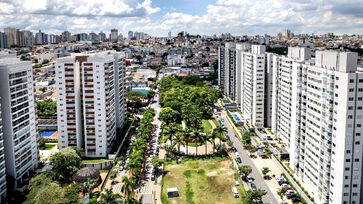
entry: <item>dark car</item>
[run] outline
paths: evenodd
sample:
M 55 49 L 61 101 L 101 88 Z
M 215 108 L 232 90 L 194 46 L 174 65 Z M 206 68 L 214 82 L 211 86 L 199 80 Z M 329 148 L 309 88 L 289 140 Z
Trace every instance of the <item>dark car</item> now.
M 236 158 L 237 162 L 241 164 L 242 162 L 240 157 Z
M 291 198 L 291 200 L 293 203 L 300 202 L 301 202 L 301 198 L 300 197 L 296 195 L 296 196 Z
M 251 183 L 251 188 L 253 191 L 257 190 L 257 188 L 255 184 L 253 183 Z
M 288 182 L 284 180 L 282 180 L 278 182 L 280 186 L 285 183 L 288 184 Z

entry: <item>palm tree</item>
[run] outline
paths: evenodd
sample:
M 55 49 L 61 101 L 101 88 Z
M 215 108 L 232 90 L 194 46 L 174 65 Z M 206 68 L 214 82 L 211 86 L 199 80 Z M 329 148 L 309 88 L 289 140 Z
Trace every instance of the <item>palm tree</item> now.
M 194 140 L 196 149 L 196 153 L 195 156 L 197 156 L 198 152 L 198 146 L 197 142 L 198 142 L 202 143 L 204 139 L 203 135 L 201 134 L 199 130 L 195 129 L 195 131 L 194 129 L 192 133 L 192 137 Z
M 180 153 L 180 147 L 181 145 L 185 145 L 186 141 L 185 143 L 184 131 L 181 131 L 177 132 L 175 137 L 174 138 L 174 145 L 172 146 L 177 146 L 178 148 L 178 153 Z
M 221 143 L 222 139 L 226 138 L 224 137 L 224 133 L 227 129 L 225 127 L 219 126 L 218 127 L 214 129 L 214 130 L 218 136 L 218 137 L 220 141 L 220 145 L 221 147 Z
M 213 154 L 215 151 L 215 139 L 218 138 L 218 134 L 217 136 L 216 132 L 213 131 L 212 134 L 209 135 L 209 138 L 213 145 Z
M 207 133 L 207 135 L 206 133 L 204 138 L 205 146 L 205 155 L 207 155 L 207 146 L 208 142 L 211 142 L 212 140 L 211 134 Z
M 125 199 L 129 199 L 133 197 L 134 197 L 134 191 L 136 187 L 135 183 L 128 178 L 129 177 L 123 176 L 122 178 L 122 182 L 124 183 L 121 189 L 121 192 L 125 194 L 124 195 Z
M 186 146 L 186 155 L 188 155 L 188 145 L 187 140 L 190 138 L 192 138 L 192 129 L 188 128 L 184 131 L 184 138 Z
M 81 190 L 84 197 L 87 194 L 91 193 L 92 189 L 96 186 L 96 183 L 94 179 L 92 179 L 88 178 L 87 181 L 81 184 L 80 187 Z
M 102 203 L 109 204 L 116 204 L 121 202 L 117 201 L 122 198 L 121 195 L 117 194 L 114 194 L 112 190 L 112 188 L 110 189 L 105 189 L 105 194 L 104 192 L 101 196 L 101 199 Z

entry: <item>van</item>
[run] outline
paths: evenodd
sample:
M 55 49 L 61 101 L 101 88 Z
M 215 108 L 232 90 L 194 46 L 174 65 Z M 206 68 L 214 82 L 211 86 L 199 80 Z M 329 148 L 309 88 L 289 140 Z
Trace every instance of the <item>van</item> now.
M 232 187 L 232 192 L 234 196 L 234 198 L 239 198 L 239 195 L 236 187 Z

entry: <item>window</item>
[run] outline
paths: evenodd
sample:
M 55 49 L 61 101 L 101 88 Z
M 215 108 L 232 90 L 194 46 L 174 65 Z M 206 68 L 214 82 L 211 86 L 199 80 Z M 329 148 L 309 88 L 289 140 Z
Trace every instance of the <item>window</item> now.
M 356 141 L 355 143 L 356 145 L 360 145 L 360 141 Z
M 354 92 L 354 90 L 355 89 L 351 88 L 350 87 L 349 92 Z
M 346 153 L 349 154 L 350 152 L 350 150 L 346 150 Z
M 354 160 L 355 162 L 359 162 L 359 158 L 355 158 Z
M 350 83 L 354 83 L 354 79 L 350 79 L 349 82 Z
M 346 162 L 350 162 L 350 159 L 346 159 Z

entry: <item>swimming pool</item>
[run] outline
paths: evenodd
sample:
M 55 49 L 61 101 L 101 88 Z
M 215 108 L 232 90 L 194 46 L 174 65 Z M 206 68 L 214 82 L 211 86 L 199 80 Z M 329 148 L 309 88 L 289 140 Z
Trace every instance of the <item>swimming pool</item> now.
M 144 94 L 148 94 L 146 93 L 150 90 L 147 89 L 139 88 L 133 88 L 132 91 L 135 91 L 140 92 Z
M 39 132 L 39 135 L 43 137 L 49 137 L 53 135 L 56 131 L 41 131 L 43 132 Z
M 242 122 L 235 113 L 232 113 L 232 115 L 236 121 L 237 123 Z

